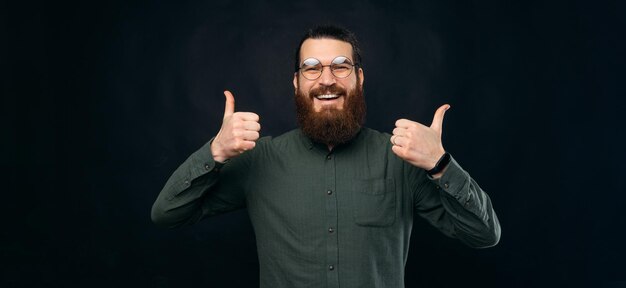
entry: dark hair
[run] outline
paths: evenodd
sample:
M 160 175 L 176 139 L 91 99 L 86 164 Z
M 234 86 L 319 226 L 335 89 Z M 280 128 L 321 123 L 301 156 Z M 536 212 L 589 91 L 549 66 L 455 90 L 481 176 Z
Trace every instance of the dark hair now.
M 361 57 L 359 45 L 355 35 L 350 31 L 342 27 L 331 25 L 320 25 L 322 26 L 317 26 L 308 30 L 302 38 L 297 48 L 295 55 L 295 63 L 294 65 L 296 73 L 299 69 L 301 47 L 305 40 L 310 39 L 333 39 L 338 40 L 349 43 L 352 47 L 353 53 L 352 57 L 355 65 L 360 66 L 361 62 Z

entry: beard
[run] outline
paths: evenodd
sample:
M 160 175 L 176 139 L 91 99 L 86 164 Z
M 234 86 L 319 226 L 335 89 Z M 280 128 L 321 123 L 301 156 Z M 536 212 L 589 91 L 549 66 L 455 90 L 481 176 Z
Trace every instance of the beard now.
M 296 89 L 295 96 L 297 119 L 299 125 L 304 134 L 316 142 L 333 146 L 345 143 L 353 139 L 359 131 L 364 122 L 366 110 L 366 105 L 364 99 L 362 86 L 357 84 L 355 88 L 347 93 L 347 91 L 335 85 L 313 89 L 307 97 L 300 89 Z M 334 107 L 324 107 L 317 113 L 313 107 L 314 96 L 324 94 L 336 94 L 344 97 L 343 109 L 340 110 Z

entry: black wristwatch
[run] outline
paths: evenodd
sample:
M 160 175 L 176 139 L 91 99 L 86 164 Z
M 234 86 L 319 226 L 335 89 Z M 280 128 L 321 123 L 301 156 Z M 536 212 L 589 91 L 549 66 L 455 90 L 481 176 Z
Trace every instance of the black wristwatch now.
M 451 159 L 451 155 L 447 152 L 445 152 L 443 156 L 439 159 L 435 166 L 435 167 L 430 170 L 427 171 L 428 175 L 432 177 L 433 176 L 439 173 L 445 169 L 445 168 L 449 163 Z

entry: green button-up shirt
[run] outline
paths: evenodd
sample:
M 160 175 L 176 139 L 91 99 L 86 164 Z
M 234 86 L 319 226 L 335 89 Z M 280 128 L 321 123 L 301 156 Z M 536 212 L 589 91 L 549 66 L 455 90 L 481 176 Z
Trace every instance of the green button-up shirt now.
M 273 288 L 314 287 L 404 287 L 404 269 L 407 258 L 414 215 L 419 214 L 448 236 L 457 238 L 472 247 L 486 247 L 496 245 L 500 236 L 500 226 L 490 200 L 473 179 L 452 159 L 443 176 L 435 180 L 428 177 L 424 170 L 413 166 L 399 158 L 392 152 L 388 134 L 363 128 L 353 140 L 329 151 L 326 145 L 314 143 L 299 130 L 294 130 L 275 138 L 265 137 L 258 140 L 255 148 L 222 165 L 213 161 L 209 142 L 189 157 L 170 177 L 153 206 L 152 217 L 154 222 L 172 227 L 195 223 L 203 218 L 246 207 L 256 235 L 261 287 Z

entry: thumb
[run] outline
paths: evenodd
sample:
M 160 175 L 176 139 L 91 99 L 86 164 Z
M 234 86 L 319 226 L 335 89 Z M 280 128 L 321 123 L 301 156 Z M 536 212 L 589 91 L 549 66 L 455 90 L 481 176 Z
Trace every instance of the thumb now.
M 226 90 L 224 93 L 226 100 L 225 104 L 224 117 L 225 119 L 227 116 L 231 116 L 234 113 L 235 109 L 235 100 L 233 95 L 230 91 Z
M 451 107 L 449 104 L 445 104 L 440 107 L 437 110 L 434 115 L 432 123 L 430 127 L 436 131 L 441 135 L 442 131 L 443 121 L 445 112 Z

